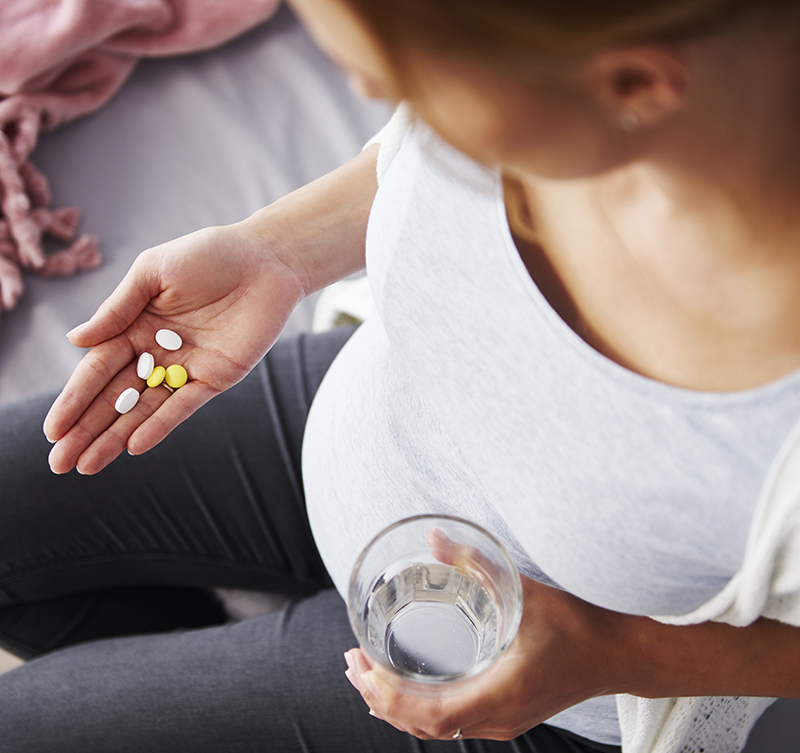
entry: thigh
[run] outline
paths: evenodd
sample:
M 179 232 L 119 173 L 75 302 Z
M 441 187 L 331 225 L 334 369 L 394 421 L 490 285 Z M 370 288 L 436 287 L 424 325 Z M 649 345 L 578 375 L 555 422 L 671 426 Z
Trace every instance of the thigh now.
M 342 600 L 335 591 L 325 590 L 313 596 L 292 600 L 282 611 L 219 627 L 187 632 L 100 641 L 57 651 L 0 677 L 0 704 L 4 753 L 23 753 L 57 749 L 63 753 L 210 753 L 281 752 L 360 753 L 590 753 L 591 749 L 543 725 L 509 743 L 470 740 L 421 742 L 370 716 L 359 694 L 346 682 L 343 653 L 355 644 Z
M 98 475 L 84 478 L 74 471 L 58 477 L 49 471 L 46 459 L 49 446 L 41 433 L 42 420 L 52 400 L 46 397 L 2 408 L 0 425 L 0 605 L 51 599 L 74 591 L 141 585 L 223 586 L 312 591 L 329 581 L 311 536 L 305 510 L 300 473 L 300 449 L 306 416 L 313 396 L 329 364 L 352 330 L 341 330 L 319 336 L 307 335 L 278 343 L 245 380 L 206 405 L 148 454 L 137 457 L 123 455 Z

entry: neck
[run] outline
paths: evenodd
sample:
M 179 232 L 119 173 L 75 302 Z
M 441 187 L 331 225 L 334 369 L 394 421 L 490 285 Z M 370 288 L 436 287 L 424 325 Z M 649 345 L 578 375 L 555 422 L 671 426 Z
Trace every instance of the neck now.
M 709 165 L 710 160 L 639 162 L 585 182 L 525 181 L 524 186 L 541 243 L 561 287 L 552 299 L 570 302 L 560 312 L 597 349 L 631 369 L 661 381 L 693 389 L 734 390 L 756 387 L 800 368 L 800 225 L 795 207 L 800 206 L 796 161 L 785 150 L 786 160 L 763 161 L 758 170 L 748 168 L 745 157 Z M 547 278 L 529 266 L 534 279 L 548 287 Z
M 658 380 L 693 389 L 724 391 L 756 387 L 800 368 L 800 156 L 800 110 L 796 93 L 800 88 L 795 23 L 783 30 L 765 26 L 752 31 L 736 30 L 690 46 L 692 76 L 686 106 L 657 125 L 630 136 L 630 143 L 614 166 L 590 177 L 557 181 L 522 175 L 521 182 L 539 242 L 526 247 L 530 274 L 566 321 L 602 353 L 635 371 Z

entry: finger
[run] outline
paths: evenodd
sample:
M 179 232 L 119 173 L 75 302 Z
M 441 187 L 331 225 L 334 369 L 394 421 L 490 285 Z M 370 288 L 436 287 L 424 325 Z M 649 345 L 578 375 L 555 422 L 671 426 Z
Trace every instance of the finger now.
M 403 694 L 393 688 L 382 678 L 377 667 L 356 676 L 365 701 L 376 714 L 392 725 L 409 733 L 420 739 L 452 740 L 459 730 L 462 738 L 482 738 L 483 730 L 497 713 L 495 705 L 486 701 L 494 695 L 494 686 L 491 682 L 482 689 L 477 686 L 463 690 L 456 696 L 433 698 L 422 698 Z M 355 668 L 359 670 L 364 666 L 356 661 Z M 510 739 L 498 736 L 491 739 Z M 502 731 L 498 731 L 496 735 L 502 735 Z
M 358 676 L 370 671 L 372 666 L 363 650 L 360 648 L 354 648 L 347 652 L 345 656 L 348 661 L 348 665 Z
M 409 721 L 402 707 L 403 696 L 389 686 L 371 669 L 365 672 L 354 672 L 354 684 L 361 694 L 372 715 L 383 720 L 399 730 L 424 739 L 425 732 Z
M 383 715 L 377 708 L 381 703 L 381 694 L 374 681 L 369 674 L 371 670 L 361 649 L 357 648 L 344 653 L 344 657 L 348 666 L 345 675 L 356 690 L 360 693 L 367 704 L 371 715 L 383 720 L 404 731 L 409 731 L 405 727 Z
M 454 554 L 453 550 L 456 545 L 441 529 L 434 527 L 429 530 L 426 536 L 426 542 L 431 549 L 434 557 L 444 564 L 453 564 L 453 560 Z
M 78 347 L 91 347 L 117 336 L 124 332 L 142 312 L 149 302 L 161 292 L 157 275 L 149 273 L 148 257 L 140 255 L 115 290 L 100 306 L 91 318 L 68 333 L 68 337 L 72 343 Z
M 441 529 L 434 527 L 429 530 L 425 540 L 435 557 L 445 564 L 449 564 L 457 567 L 465 563 L 478 563 L 482 565 L 490 564 L 489 560 L 475 547 L 455 542 Z
M 452 731 L 448 722 L 444 720 L 441 702 L 435 699 L 423 699 L 402 694 L 387 684 L 385 680 L 374 670 L 369 668 L 363 653 L 360 649 L 352 649 L 346 656 L 349 668 L 346 674 L 351 683 L 358 689 L 370 709 L 371 714 L 399 729 L 423 740 L 438 739 L 451 739 L 455 726 Z M 443 728 L 445 732 L 438 732 Z
M 95 397 L 75 422 L 58 441 L 51 451 L 49 459 L 51 469 L 56 473 L 65 473 L 75 467 L 79 457 L 106 431 L 122 416 L 116 411 L 115 404 L 117 399 L 122 392 L 131 387 L 140 392 L 145 388 L 144 382 L 137 377 L 134 363 L 130 363 L 115 376 Z
M 51 442 L 59 441 L 75 425 L 87 409 L 102 391 L 125 367 L 130 365 L 136 353 L 125 338 L 119 337 L 95 347 L 82 359 L 48 413 L 43 426 L 44 433 Z
M 359 685 L 354 672 L 349 666 L 345 673 L 346 677 L 355 690 L 360 691 Z M 374 709 L 367 707 L 369 714 L 375 718 L 385 722 L 386 720 L 375 711 Z M 347 655 L 344 656 L 347 658 Z
M 191 380 L 178 389 L 163 402 L 154 413 L 137 428 L 129 438 L 127 442 L 127 450 L 134 455 L 143 454 L 157 445 L 173 430 L 181 423 L 187 419 L 197 410 L 220 392 L 204 382 Z
M 496 601 L 497 591 L 495 584 L 495 575 L 501 570 L 491 559 L 487 557 L 477 548 L 466 544 L 456 543 L 442 530 L 434 527 L 429 530 L 425 540 L 431 549 L 432 555 L 441 562 L 452 566 L 462 573 L 470 575 L 487 591 L 492 599 Z
M 129 438 L 139 426 L 153 415 L 170 397 L 169 391 L 160 386 L 155 388 L 144 388 L 139 400 L 132 410 L 125 414 L 119 415 L 107 429 L 95 439 L 76 461 L 77 470 L 84 475 L 93 475 L 99 472 L 126 450 Z

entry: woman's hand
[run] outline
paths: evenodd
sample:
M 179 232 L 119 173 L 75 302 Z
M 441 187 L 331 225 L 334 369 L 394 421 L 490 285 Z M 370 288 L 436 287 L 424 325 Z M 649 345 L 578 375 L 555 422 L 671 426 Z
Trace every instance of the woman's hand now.
M 451 739 L 459 729 L 464 738 L 506 740 L 514 738 L 566 708 L 595 696 L 617 692 L 628 684 L 627 669 L 636 666 L 636 657 L 628 648 L 633 635 L 626 616 L 593 606 L 561 591 L 523 577 L 524 610 L 517 638 L 499 662 L 458 695 L 434 700 L 419 698 L 397 692 L 382 678 L 380 666 L 371 667 L 364 652 L 357 648 L 346 653 L 348 679 L 359 691 L 374 715 L 422 739 Z
M 88 322 L 69 333 L 70 340 L 79 347 L 91 347 L 49 412 L 43 428 L 48 439 L 58 441 L 50 456 L 51 469 L 60 474 L 77 465 L 80 473 L 93 474 L 102 469 L 126 448 L 134 455 L 149 450 L 209 399 L 242 379 L 276 341 L 294 307 L 305 295 L 300 277 L 259 237 L 241 225 L 205 229 L 141 253 L 119 286 Z M 190 381 L 172 394 L 163 388 L 149 389 L 136 374 L 136 363 L 141 352 L 152 352 L 158 365 L 180 364 L 186 368 Z M 166 351 L 155 343 L 154 335 L 161 327 L 173 330 L 183 338 L 183 346 L 176 352 Z M 113 407 L 119 393 L 133 386 L 142 394 L 134 409 L 121 416 Z
M 649 698 L 709 696 L 800 697 L 800 628 L 763 617 L 743 628 L 713 621 L 681 626 L 662 623 L 644 616 L 626 615 L 595 606 L 565 592 L 522 577 L 524 603 L 523 614 L 517 636 L 505 655 L 459 695 L 433 700 L 404 695 L 394 690 L 382 676 L 383 667 L 371 666 L 364 651 L 357 648 L 345 653 L 348 680 L 357 688 L 374 715 L 422 739 L 451 739 L 458 730 L 464 738 L 509 740 L 571 706 L 596 696 L 623 693 Z M 453 554 L 448 542 L 430 542 L 438 558 L 447 561 Z
M 97 473 L 125 449 L 136 456 L 152 448 L 209 399 L 242 379 L 274 344 L 294 307 L 309 294 L 363 268 L 366 224 L 377 187 L 376 174 L 377 146 L 373 145 L 338 169 L 284 197 L 236 225 L 205 229 L 141 253 L 120 285 L 88 322 L 68 334 L 76 346 L 91 348 L 52 407 L 43 425 L 46 436 L 56 444 L 49 457 L 53 472 L 64 473 L 75 467 L 83 474 Z M 180 364 L 186 368 L 190 380 L 172 395 L 165 389 L 148 389 L 136 375 L 136 361 L 144 350 L 153 354 L 158 365 Z M 184 341 L 177 352 L 164 351 L 153 338 L 161 327 L 176 331 Z M 113 409 L 118 395 L 131 386 L 142 392 L 137 405 L 123 416 Z

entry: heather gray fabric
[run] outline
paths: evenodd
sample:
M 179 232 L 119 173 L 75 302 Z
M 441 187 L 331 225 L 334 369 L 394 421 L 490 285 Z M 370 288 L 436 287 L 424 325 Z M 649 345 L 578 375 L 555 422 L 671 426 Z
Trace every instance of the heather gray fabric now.
M 3 753 L 236 753 L 556 753 L 587 753 L 611 750 L 577 740 L 543 725 L 509 743 L 473 741 L 422 742 L 368 715 L 366 706 L 345 678 L 343 652 L 354 644 L 343 603 L 336 592 L 329 588 L 312 597 L 293 600 L 280 612 L 203 630 L 92 642 L 54 652 L 0 677 L 0 723 Z
M 312 540 L 306 516 L 300 472 L 300 450 L 306 413 L 323 373 L 353 328 L 344 328 L 322 336 L 305 335 L 281 341 L 239 385 L 216 398 L 179 427 L 155 449 L 137 458 L 124 454 L 96 476 L 82 477 L 75 471 L 58 477 L 48 470 L 47 457 L 50 447 L 41 432 L 42 420 L 54 396 L 31 399 L 0 408 L 0 643 L 27 657 L 73 642 L 116 634 L 126 626 L 112 627 L 111 616 L 123 603 L 138 605 L 125 620 L 131 633 L 168 626 L 200 624 L 222 611 L 209 611 L 208 598 L 193 597 L 191 591 L 171 593 L 185 603 L 177 607 L 164 595 L 164 588 L 207 589 L 211 586 L 259 589 L 306 595 L 331 584 Z M 205 603 L 196 619 L 187 603 L 192 601 Z M 124 600 L 115 595 L 120 588 L 129 589 Z
M 472 741 L 423 743 L 369 716 L 363 701 L 346 680 L 342 653 L 355 645 L 343 601 L 332 587 L 310 536 L 299 473 L 300 446 L 308 405 L 327 366 L 352 330 L 344 329 L 324 335 L 281 341 L 241 384 L 212 401 L 147 456 L 121 458 L 96 477 L 54 476 L 45 465 L 49 446 L 41 434 L 41 423 L 52 397 L 28 400 L 0 410 L 0 644 L 39 657 L 0 677 L 0 747 L 4 753 L 213 753 L 283 752 L 358 753 L 587 753 L 607 750 L 542 725 L 510 743 Z M 296 594 L 280 612 L 222 625 L 223 615 L 202 586 L 277 589 Z
M 343 594 L 356 554 L 383 527 L 407 515 L 436 512 L 460 515 L 488 528 L 507 544 L 523 574 L 555 583 L 588 601 L 613 610 L 648 615 L 679 615 L 695 609 L 720 591 L 740 567 L 753 511 L 769 465 L 800 414 L 800 372 L 758 389 L 726 394 L 698 392 L 671 387 L 634 374 L 597 353 L 562 321 L 534 284 L 516 250 L 506 221 L 500 176 L 448 146 L 423 124 L 414 124 L 381 180 L 367 234 L 367 270 L 378 312 L 350 340 L 326 376 L 311 410 L 304 448 L 304 476 L 309 514 L 317 545 L 336 586 Z M 613 697 L 583 703 L 550 721 L 579 734 L 613 744 L 621 740 Z

